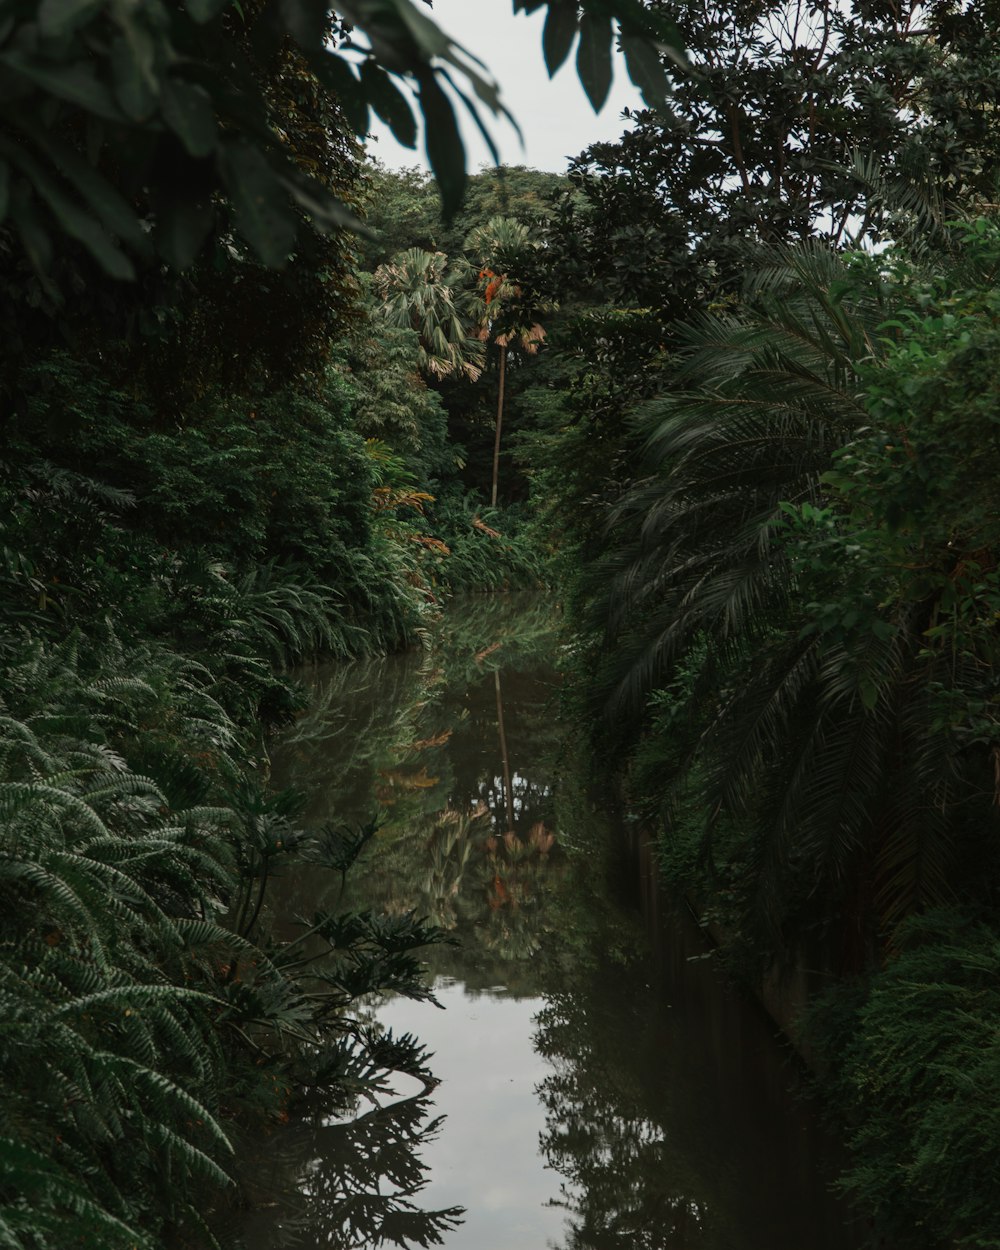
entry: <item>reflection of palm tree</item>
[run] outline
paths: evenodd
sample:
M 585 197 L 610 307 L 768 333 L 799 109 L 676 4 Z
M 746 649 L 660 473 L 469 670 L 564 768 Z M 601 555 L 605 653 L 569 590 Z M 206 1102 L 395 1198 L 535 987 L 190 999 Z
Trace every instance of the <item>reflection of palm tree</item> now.
M 505 810 L 507 818 L 507 829 L 513 832 L 515 820 L 509 756 L 503 716 L 503 705 L 501 689 L 500 673 L 498 668 L 494 673 L 498 730 L 503 780 Z
M 538 658 L 553 641 L 553 606 L 535 597 L 524 611 L 515 606 L 498 621 L 495 610 L 477 603 L 467 612 L 453 609 L 443 625 L 446 642 L 427 657 L 398 657 L 325 670 L 313 710 L 295 725 L 275 759 L 282 783 L 311 791 L 309 819 L 312 824 L 355 822 L 371 817 L 377 788 L 393 801 L 365 859 L 347 881 L 346 906 L 371 907 L 397 915 L 414 910 L 462 938 L 462 950 L 429 950 L 429 965 L 487 986 L 501 980 L 513 988 L 528 976 L 517 962 L 538 946 L 529 934 L 544 928 L 548 882 L 563 872 L 562 859 L 544 856 L 554 836 L 546 830 L 527 831 L 549 812 L 551 780 L 544 763 L 557 731 L 548 707 L 555 685 Z M 291 914 L 311 915 L 316 910 L 315 873 L 290 871 L 280 883 L 284 909 Z M 518 820 L 525 840 L 514 837 L 491 867 L 485 850 L 493 812 L 500 837 Z M 511 898 L 492 909 L 488 903 L 497 877 Z M 496 680 L 491 671 L 502 660 L 515 660 L 515 671 Z M 475 659 L 495 641 L 504 644 L 484 659 Z M 528 761 L 520 772 L 514 770 L 513 759 Z M 498 760 L 499 719 L 504 730 Z
M 485 844 L 486 854 L 480 877 L 487 907 L 485 930 L 479 935 L 485 945 L 506 960 L 527 959 L 539 950 L 542 930 L 542 904 L 552 871 L 547 857 L 555 842 L 555 835 L 537 821 L 527 841 L 520 840 L 512 829 L 501 838 L 492 835 Z

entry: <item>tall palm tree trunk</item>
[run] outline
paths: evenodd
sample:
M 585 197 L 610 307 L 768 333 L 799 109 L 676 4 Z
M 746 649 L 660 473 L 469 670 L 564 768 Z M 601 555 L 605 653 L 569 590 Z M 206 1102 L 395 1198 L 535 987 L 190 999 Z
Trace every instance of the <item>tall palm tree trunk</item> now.
M 492 477 L 491 507 L 495 507 L 497 502 L 499 461 L 504 403 L 505 385 L 506 346 L 501 346 L 499 350 L 499 386 Z

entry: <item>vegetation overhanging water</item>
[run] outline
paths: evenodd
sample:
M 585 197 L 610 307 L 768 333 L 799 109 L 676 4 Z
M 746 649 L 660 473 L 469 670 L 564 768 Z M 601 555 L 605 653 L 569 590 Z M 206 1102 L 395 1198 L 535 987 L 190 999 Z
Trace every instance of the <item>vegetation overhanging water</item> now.
M 396 1067 L 431 1081 L 419 1043 L 370 1028 L 362 1001 L 379 983 L 421 997 L 416 951 L 439 935 L 402 914 L 343 914 L 336 884 L 374 834 L 371 825 L 304 830 L 293 797 L 264 785 L 269 737 L 303 711 L 303 694 L 279 674 L 298 661 L 386 654 L 427 640 L 442 602 L 457 591 L 558 583 L 573 640 L 573 686 L 590 760 L 652 835 L 662 874 L 713 922 L 727 970 L 752 987 L 799 969 L 808 1007 L 796 1019 L 850 1147 L 842 1181 L 870 1215 L 872 1243 L 925 1250 L 1000 1247 L 995 1148 L 1000 1136 L 1000 518 L 996 503 L 1000 393 L 1000 151 L 996 1 L 513 0 L 546 18 L 539 55 L 550 72 L 570 61 L 595 109 L 619 65 L 644 96 L 619 143 L 591 145 L 558 174 L 512 167 L 469 175 L 454 110 L 501 107 L 495 83 L 411 0 L 149 0 L 0 0 L 0 1065 L 0 1242 L 17 1250 L 216 1250 L 232 1238 L 233 1143 L 291 1115 L 293 1098 L 345 1105 Z M 268 896 L 294 856 L 336 887 L 307 932 L 267 933 Z M 389 172 L 362 149 L 372 108 L 408 143 L 422 115 L 432 174 Z

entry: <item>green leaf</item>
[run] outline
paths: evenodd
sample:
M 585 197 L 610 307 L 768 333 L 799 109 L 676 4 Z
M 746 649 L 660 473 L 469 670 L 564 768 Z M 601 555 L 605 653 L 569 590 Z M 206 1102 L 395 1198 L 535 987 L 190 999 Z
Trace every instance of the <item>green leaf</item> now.
M 45 274 L 51 265 L 53 251 L 51 240 L 48 234 L 38 223 L 37 206 L 29 195 L 18 196 L 11 204 L 10 213 L 15 223 L 20 239 L 31 264 L 38 273 Z
M 342 58 L 334 53 L 322 52 L 309 57 L 309 65 L 324 87 L 336 94 L 344 110 L 345 115 L 355 134 L 364 136 L 369 128 L 369 106 L 358 77 L 351 66 Z
M 308 49 L 322 47 L 327 29 L 329 7 L 325 0 L 280 0 L 280 12 L 286 28 L 296 42 L 301 48 Z
M 465 151 L 452 105 L 432 74 L 428 72 L 421 80 L 419 98 L 425 121 L 425 141 L 428 160 L 440 190 L 444 217 L 450 220 L 461 205 L 467 181 Z
M 245 140 L 234 140 L 222 148 L 222 169 L 227 191 L 235 209 L 237 228 L 265 265 L 276 268 L 283 266 L 294 244 L 296 229 L 295 215 L 284 188 L 263 154 Z
M 465 107 L 481 135 L 493 161 L 498 166 L 501 162 L 499 151 L 493 138 L 485 124 L 473 100 L 459 87 L 450 73 L 442 68 L 440 72 L 442 77 Z
M 88 62 L 78 61 L 59 66 L 53 66 L 35 63 L 23 54 L 16 51 L 11 51 L 0 54 L 0 63 L 22 76 L 56 97 L 110 120 L 119 121 L 121 114 L 107 89 L 97 79 L 95 67 Z
M 38 21 L 40 33 L 45 37 L 58 37 L 73 33 L 103 7 L 104 0 L 41 0 L 38 10 Z
M 10 167 L 6 162 L 0 161 L 0 223 L 3 222 L 7 215 L 9 205 L 10 177 Z
M 416 145 L 417 131 L 416 119 L 408 102 L 387 73 L 372 61 L 366 61 L 361 68 L 361 85 L 371 106 L 384 123 L 389 126 L 393 135 L 402 146 L 413 149 Z
M 436 23 L 415 7 L 410 0 L 388 0 L 390 6 L 405 26 L 419 47 L 428 58 L 436 56 L 447 58 L 452 42 Z
M 623 34 L 621 42 L 630 79 L 639 90 L 645 103 L 651 108 L 663 109 L 669 94 L 669 81 L 657 50 L 646 40 L 636 36 Z
M 100 223 L 71 199 L 30 154 L 20 149 L 12 149 L 8 154 L 24 171 L 36 192 L 47 204 L 66 233 L 81 242 L 109 275 L 120 280 L 132 280 L 135 275 L 132 263 L 111 238 Z
M 214 18 L 229 4 L 231 0 L 185 0 L 185 8 L 195 22 L 201 24 L 206 23 Z
M 475 67 L 485 70 L 485 64 L 467 49 L 455 43 L 433 22 L 417 9 L 410 0 L 390 0 L 416 42 L 427 58 L 436 56 L 452 65 L 467 78 L 475 93 L 494 113 L 505 111 L 500 103 L 498 87 L 492 79 L 485 77 Z
M 324 187 L 313 181 L 299 181 L 283 176 L 279 180 L 292 197 L 312 218 L 312 224 L 321 231 L 326 231 L 332 228 L 345 228 L 373 238 L 371 230 L 343 204 L 334 198 Z
M 553 3 L 549 6 L 544 25 L 542 43 L 544 59 L 549 76 L 552 77 L 567 59 L 577 34 L 578 24 L 577 6 L 574 0 L 570 3 Z
M 217 140 L 217 127 L 210 96 L 202 87 L 176 78 L 170 78 L 164 84 L 161 102 L 161 108 L 164 119 L 183 144 L 190 155 L 200 159 L 209 155 L 215 150 Z
M 152 71 L 152 46 L 147 32 L 132 24 L 129 34 L 117 36 L 111 45 L 111 64 L 116 98 L 126 116 L 135 121 L 144 121 L 152 115 L 157 103 L 158 85 Z
M 20 128 L 49 159 L 53 165 L 73 186 L 110 232 L 116 235 L 138 252 L 148 251 L 148 238 L 132 208 L 120 193 L 83 156 L 32 119 L 23 119 L 18 122 Z
M 612 27 L 610 18 L 587 12 L 581 22 L 581 36 L 577 56 L 577 67 L 580 80 L 595 112 L 599 112 L 606 100 L 611 87 L 613 75 L 612 50 Z
M 188 196 L 182 196 L 166 199 L 157 205 L 156 220 L 156 240 L 159 253 L 168 264 L 181 271 L 189 267 L 198 255 L 211 228 L 214 217 L 214 210 L 209 198 L 197 201 Z

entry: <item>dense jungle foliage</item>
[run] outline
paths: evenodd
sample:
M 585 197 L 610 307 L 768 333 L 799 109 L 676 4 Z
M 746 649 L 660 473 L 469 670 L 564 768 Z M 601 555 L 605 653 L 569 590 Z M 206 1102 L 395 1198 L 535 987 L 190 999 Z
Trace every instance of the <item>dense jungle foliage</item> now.
M 352 4 L 194 2 L 132 4 L 15 0 L 0 5 L 0 277 L 3 299 L 0 459 L 0 1015 L 0 1244 L 20 1250 L 233 1245 L 241 1196 L 236 1145 L 275 1129 L 296 1099 L 343 1112 L 401 1070 L 432 1083 L 418 1042 L 373 1031 L 356 1005 L 376 988 L 427 996 L 413 952 L 441 935 L 411 913 L 384 916 L 334 905 L 282 940 L 269 931 L 269 887 L 291 857 L 341 882 L 375 827 L 302 826 L 300 796 L 268 790 L 267 735 L 302 710 L 302 695 L 280 672 L 308 656 L 356 656 L 424 642 L 443 597 L 455 589 L 496 589 L 540 580 L 541 560 L 519 536 L 516 510 L 502 516 L 450 428 L 434 311 L 393 318 L 354 228 L 373 197 L 360 143 L 372 108 L 412 147 L 419 113 L 429 122 L 429 156 L 446 204 L 455 207 L 467 178 L 454 108 L 502 110 L 494 83 L 409 0 Z M 632 72 L 652 106 L 667 84 L 641 6 L 625 1 L 552 17 L 562 43 L 581 37 L 580 77 L 596 102 L 603 95 L 617 10 Z M 488 231 L 466 270 L 456 357 L 484 362 L 508 327 L 482 297 L 479 269 L 495 255 Z M 456 1213 L 416 1214 L 405 1200 L 387 1204 L 363 1235 L 438 1239 Z M 494 425 L 467 399 L 455 419 L 489 461 Z M 468 230 L 497 216 L 488 194 Z M 570 49 L 546 49 L 554 70 Z
M 278 1122 L 298 1095 L 349 1106 L 393 1069 L 429 1076 L 418 1044 L 368 1031 L 355 1003 L 378 985 L 423 996 L 413 950 L 440 935 L 411 915 L 319 914 L 292 941 L 269 934 L 268 884 L 292 854 L 343 878 L 372 830 L 302 826 L 297 796 L 267 790 L 267 735 L 303 710 L 284 667 L 317 654 L 344 658 L 426 643 L 449 593 L 558 583 L 573 634 L 577 708 L 592 729 L 594 751 L 635 812 L 660 828 L 664 871 L 719 926 L 730 967 L 752 982 L 804 963 L 824 993 L 803 1025 L 856 1147 L 846 1178 L 880 1235 L 909 1246 L 1000 1246 L 989 1142 L 999 1103 L 995 969 L 998 911 L 997 473 L 1000 76 L 993 0 L 791 5 L 722 0 L 515 0 L 514 11 L 547 10 L 542 56 L 553 73 L 571 56 L 596 108 L 618 54 L 645 99 L 620 143 L 591 147 L 562 176 L 513 167 L 467 176 L 454 110 L 503 111 L 493 82 L 409 0 L 145 3 L 0 0 L 0 399 L 0 1006 L 0 1247 L 224 1245 L 233 1142 L 247 1125 Z M 412 147 L 422 114 L 433 176 L 391 173 L 363 153 L 371 111 Z M 317 950 L 337 951 L 328 974 L 311 968 Z

